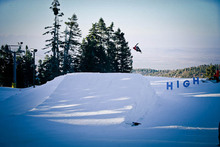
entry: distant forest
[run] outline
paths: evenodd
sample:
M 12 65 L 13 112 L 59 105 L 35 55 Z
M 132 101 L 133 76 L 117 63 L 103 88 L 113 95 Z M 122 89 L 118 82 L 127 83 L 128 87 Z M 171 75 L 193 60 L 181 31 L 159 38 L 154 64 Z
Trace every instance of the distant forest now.
M 133 73 L 137 73 L 141 74 L 145 76 L 155 76 L 166 77 L 183 78 L 190 78 L 194 77 L 205 78 L 209 78 L 213 76 L 216 70 L 219 66 L 218 64 L 214 65 L 210 64 L 211 65 L 202 65 L 195 67 L 191 67 L 182 69 L 170 70 L 164 70 L 146 69 L 133 69 L 132 71 Z

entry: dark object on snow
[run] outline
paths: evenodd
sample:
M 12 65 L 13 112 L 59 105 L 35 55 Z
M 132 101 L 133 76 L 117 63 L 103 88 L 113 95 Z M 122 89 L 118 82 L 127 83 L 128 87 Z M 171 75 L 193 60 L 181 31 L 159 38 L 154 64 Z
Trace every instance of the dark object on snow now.
M 204 83 L 206 83 L 208 82 L 204 80 L 200 80 Z
M 132 122 L 132 126 L 137 126 L 141 124 L 141 123 L 136 122 Z
M 219 133 L 218 136 L 219 142 L 218 146 L 220 146 L 220 123 L 219 121 L 218 132 Z
M 138 43 L 132 48 L 138 52 L 141 52 L 142 54 L 142 52 L 138 46 L 137 47 L 138 44 Z

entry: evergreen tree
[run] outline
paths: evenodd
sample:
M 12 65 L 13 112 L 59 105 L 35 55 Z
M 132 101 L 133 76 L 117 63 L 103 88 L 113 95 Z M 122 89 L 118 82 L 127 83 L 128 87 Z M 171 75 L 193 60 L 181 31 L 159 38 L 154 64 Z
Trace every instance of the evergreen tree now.
M 90 39 L 90 37 L 85 37 L 87 38 L 83 39 L 81 47 L 82 51 L 82 53 L 80 57 L 80 71 L 85 72 L 99 72 L 99 71 L 97 63 L 98 62 L 96 57 L 95 56 L 96 49 L 95 48 L 96 44 L 97 44 L 94 39 Z
M 23 67 L 25 77 L 24 79 L 25 87 L 28 87 L 33 85 L 33 73 L 34 75 L 33 70 L 35 69 L 35 75 L 36 73 L 36 68 L 33 67 L 35 66 L 34 64 L 34 60 L 33 55 L 29 49 L 27 45 L 26 47 L 25 56 L 23 57 L 24 59 L 24 69 Z M 35 76 L 36 78 L 36 75 Z
M 96 54 L 99 60 L 99 64 L 98 62 L 99 67 L 99 71 L 102 72 L 107 72 L 109 71 L 108 66 L 109 68 L 108 62 L 109 64 L 107 57 L 107 30 L 106 25 L 103 19 L 101 17 L 100 19 L 96 26 L 97 26 L 97 39 L 98 47 L 97 54 Z
M 92 25 L 92 27 L 89 32 L 89 35 L 84 39 L 83 40 L 81 48 L 82 50 L 82 54 L 80 60 L 80 66 L 81 71 L 107 72 L 131 72 L 132 68 L 132 58 L 130 50 L 126 41 L 124 37 L 124 33 L 119 29 L 115 33 L 113 29 L 114 25 L 113 23 L 108 27 L 107 28 L 104 21 L 101 17 L 99 21 L 99 22 Z
M 69 72 L 72 72 L 77 69 L 79 62 L 78 56 L 79 52 L 79 45 L 80 47 L 79 39 L 81 36 L 81 32 L 78 25 L 77 20 L 78 20 L 76 15 L 74 13 L 71 18 L 68 18 L 69 21 L 64 23 L 67 25 L 67 28 L 65 32 L 65 37 L 63 59 L 63 73 L 65 74 Z
M 58 11 L 60 11 L 59 7 L 60 5 L 60 4 L 58 0 L 54 0 L 51 5 L 50 9 L 53 10 L 55 17 L 54 21 L 53 26 L 48 26 L 44 28 L 46 29 L 50 29 L 43 34 L 43 35 L 50 34 L 52 35 L 52 38 L 45 41 L 48 42 L 48 43 L 44 49 L 52 48 L 50 50 L 45 53 L 48 53 L 52 51 L 52 60 L 51 58 L 52 65 L 53 77 L 60 75 L 60 53 L 59 49 L 62 43 L 62 41 L 60 39 L 60 35 L 59 30 L 61 25 L 59 23 L 59 17 L 62 17 L 63 15 L 63 13 Z
M 99 30 L 100 27 L 98 23 L 95 23 L 89 31 L 89 35 L 83 40 L 82 44 L 81 67 L 81 71 L 83 71 L 88 72 L 86 71 L 93 72 L 104 72 L 105 70 L 105 66 L 104 68 L 105 62 L 105 60 L 104 60 L 106 56 L 104 47 L 102 42 L 100 41 L 102 40 L 101 35 L 101 31 L 103 30 Z M 101 22 L 100 25 L 102 25 Z M 86 59 L 87 58 L 89 59 Z
M 89 46 L 93 48 L 93 52 L 95 57 L 95 62 L 94 67 L 95 71 L 102 72 L 106 72 L 106 59 L 107 61 L 106 54 L 106 42 L 105 38 L 106 32 L 106 26 L 104 21 L 101 17 L 99 21 L 100 22 L 93 24 L 93 26 L 91 30 L 90 28 L 89 40 L 92 46 Z
M 45 72 L 43 64 L 43 62 L 44 61 L 40 60 L 38 62 L 38 72 L 37 77 L 38 81 L 37 79 L 37 85 L 41 85 L 47 82 L 44 74 Z
M 7 45 L 3 46 L 1 46 L 0 53 L 0 86 L 4 86 L 11 87 L 11 85 L 13 81 L 13 56 L 11 52 L 9 52 L 9 49 Z
M 116 52 L 117 52 L 116 55 L 116 67 L 118 72 L 124 72 L 128 73 L 131 72 L 132 68 L 132 60 L 131 51 L 128 46 L 128 41 L 127 43 L 124 37 L 124 33 L 119 29 L 115 32 L 115 36 Z
M 114 32 L 113 28 L 114 26 L 113 21 L 109 27 L 108 27 L 106 32 L 107 36 L 106 43 L 107 41 L 107 59 L 108 57 L 107 62 L 107 70 L 110 72 L 115 72 L 117 71 L 116 56 L 116 46 L 114 40 Z
M 216 67 L 215 66 L 211 64 L 206 70 L 206 77 L 211 78 L 214 76 L 216 69 Z
M 33 85 L 33 73 L 34 75 L 33 70 L 34 66 L 33 57 L 31 52 L 28 48 L 28 46 L 26 46 L 26 49 L 25 54 L 22 53 L 18 55 L 17 60 L 17 87 L 23 88 L 25 87 L 29 87 Z
M 33 58 L 31 53 L 27 46 L 26 47 L 26 51 L 25 53 L 21 52 L 18 53 L 20 54 L 16 54 L 16 65 L 17 63 L 16 70 L 17 83 L 16 87 L 21 88 L 32 86 L 33 82 Z M 14 64 L 12 52 L 9 49 L 7 45 L 6 46 L 2 46 L 0 52 L 0 75 L 0 85 L 3 86 L 11 87 L 11 85 L 14 79 L 13 78 L 13 64 Z M 20 49 L 19 49 L 20 51 L 22 50 Z
M 38 80 L 38 84 L 43 84 L 47 82 L 48 81 L 52 80 L 54 77 L 52 69 L 52 62 L 53 64 L 52 59 L 54 57 L 47 55 L 46 55 L 44 60 L 42 61 L 43 60 L 39 60 L 38 71 L 38 76 L 37 74 Z

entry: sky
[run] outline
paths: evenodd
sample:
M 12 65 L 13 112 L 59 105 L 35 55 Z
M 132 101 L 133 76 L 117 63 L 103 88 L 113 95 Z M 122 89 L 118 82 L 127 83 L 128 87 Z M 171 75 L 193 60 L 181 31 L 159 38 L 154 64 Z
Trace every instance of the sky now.
M 82 37 L 88 36 L 88 30 L 92 27 L 92 23 L 97 22 L 102 17 L 108 27 L 114 21 L 115 29 L 120 28 L 125 33 L 125 37 L 129 44 L 133 58 L 133 68 L 173 69 L 177 69 L 205 64 L 220 64 L 220 0 L 132 0 L 59 0 L 60 4 L 60 10 L 64 13 L 61 31 L 64 31 L 65 27 L 64 22 L 75 13 L 77 15 L 79 26 L 82 32 Z M 45 46 L 45 41 L 49 36 L 42 35 L 45 31 L 44 27 L 52 25 L 54 18 L 53 12 L 49 8 L 53 0 L 0 0 L 0 45 L 11 44 L 17 44 L 17 42 L 24 42 L 23 46 L 27 45 L 31 48 L 37 48 L 36 59 L 43 59 L 45 55 L 43 49 Z M 131 48 L 138 42 L 143 54 L 136 52 Z

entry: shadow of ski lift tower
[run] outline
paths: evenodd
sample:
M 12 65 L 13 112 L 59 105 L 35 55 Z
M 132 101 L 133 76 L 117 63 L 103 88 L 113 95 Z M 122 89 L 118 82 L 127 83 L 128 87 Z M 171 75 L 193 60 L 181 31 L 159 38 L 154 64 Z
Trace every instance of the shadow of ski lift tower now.
M 9 52 L 13 53 L 13 79 L 12 88 L 16 88 L 17 83 L 16 76 L 16 65 L 17 67 L 16 60 L 16 54 L 18 54 L 23 52 L 25 51 L 21 50 L 21 45 L 22 47 L 23 42 L 18 42 L 18 45 L 8 45 L 9 49 Z

